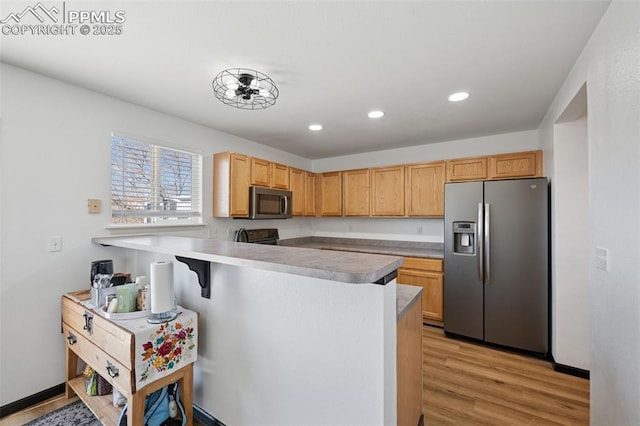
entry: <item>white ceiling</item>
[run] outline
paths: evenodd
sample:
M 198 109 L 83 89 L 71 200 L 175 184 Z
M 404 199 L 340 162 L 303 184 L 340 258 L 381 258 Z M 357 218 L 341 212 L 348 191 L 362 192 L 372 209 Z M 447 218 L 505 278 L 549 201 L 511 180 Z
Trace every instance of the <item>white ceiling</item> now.
M 122 35 L 0 36 L 2 61 L 25 68 L 311 159 L 503 133 L 536 128 L 610 2 L 593 0 L 513 1 L 428 1 L 198 2 L 66 1 L 67 10 L 125 10 L 126 17 Z M 266 110 L 248 111 L 227 107 L 213 96 L 211 81 L 220 70 L 235 67 L 254 68 L 271 76 L 281 92 L 276 105 Z M 0 20 L 37 2 L 2 2 Z M 472 93 L 467 102 L 448 103 L 448 94 L 463 89 Z M 367 112 L 373 108 L 385 110 L 386 116 L 376 121 L 367 118 Z M 309 132 L 307 125 L 318 122 L 325 126 L 322 132 Z M 48 7 L 63 4 L 59 2 L 43 2 Z

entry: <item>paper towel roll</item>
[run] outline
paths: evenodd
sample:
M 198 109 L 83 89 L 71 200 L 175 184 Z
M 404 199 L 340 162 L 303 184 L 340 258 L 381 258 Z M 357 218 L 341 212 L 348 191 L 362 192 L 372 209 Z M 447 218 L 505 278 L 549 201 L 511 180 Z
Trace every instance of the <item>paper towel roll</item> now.
M 173 262 L 158 261 L 151 264 L 150 269 L 150 282 L 151 304 L 151 313 L 161 313 L 170 311 L 175 308 L 174 298 L 173 277 Z

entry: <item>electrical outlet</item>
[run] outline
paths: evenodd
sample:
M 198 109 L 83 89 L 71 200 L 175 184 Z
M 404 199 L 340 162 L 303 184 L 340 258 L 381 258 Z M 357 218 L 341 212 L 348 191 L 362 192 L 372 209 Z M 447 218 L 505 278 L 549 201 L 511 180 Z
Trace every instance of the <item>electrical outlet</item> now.
M 51 252 L 57 252 L 62 251 L 62 237 L 60 236 L 52 236 L 48 237 L 48 251 Z
M 100 213 L 101 205 L 101 201 L 98 199 L 89 199 L 88 202 L 88 213 L 94 214 L 96 213 Z
M 418 235 L 422 235 L 423 233 L 423 225 L 422 227 L 421 225 L 417 227 L 417 233 Z
M 213 228 L 211 229 L 209 229 L 209 238 L 212 239 L 216 239 L 217 237 L 217 229 Z
M 595 252 L 595 263 L 596 268 L 607 272 L 609 271 L 608 256 L 608 249 L 599 247 L 596 247 Z

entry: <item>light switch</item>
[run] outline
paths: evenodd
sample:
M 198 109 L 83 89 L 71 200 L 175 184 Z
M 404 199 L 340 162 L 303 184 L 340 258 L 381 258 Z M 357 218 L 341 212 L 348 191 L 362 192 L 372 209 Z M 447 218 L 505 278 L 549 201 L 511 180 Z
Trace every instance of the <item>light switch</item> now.
M 596 268 L 602 270 L 606 272 L 608 272 L 609 268 L 608 263 L 608 249 L 599 247 L 596 247 L 595 252 L 596 256 L 595 257 Z
M 100 213 L 101 205 L 101 201 L 98 199 L 89 199 L 88 202 L 88 213 Z

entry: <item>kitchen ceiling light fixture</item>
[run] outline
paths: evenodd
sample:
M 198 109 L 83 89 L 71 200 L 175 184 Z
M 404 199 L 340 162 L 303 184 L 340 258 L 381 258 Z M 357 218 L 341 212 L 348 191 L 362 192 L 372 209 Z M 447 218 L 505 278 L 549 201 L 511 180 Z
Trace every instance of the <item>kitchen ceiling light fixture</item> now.
M 255 70 L 243 68 L 232 68 L 224 70 L 217 75 L 212 83 L 215 96 L 222 102 L 235 108 L 252 110 L 259 109 L 265 109 L 275 104 L 279 91 L 273 80 L 265 74 Z
M 307 128 L 312 131 L 319 131 L 323 129 L 323 126 L 319 124 L 312 124 Z
M 457 92 L 452 94 L 451 94 L 448 99 L 451 102 L 458 102 L 466 99 L 469 97 L 469 93 L 467 92 Z
M 368 117 L 374 119 L 383 117 L 386 114 L 382 111 L 378 110 L 375 110 L 368 113 Z

